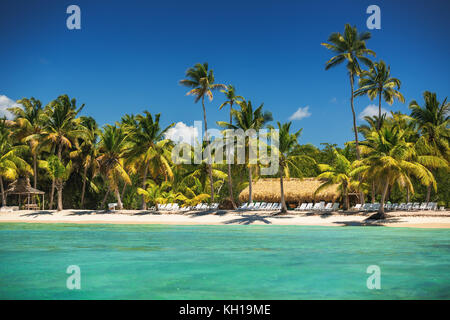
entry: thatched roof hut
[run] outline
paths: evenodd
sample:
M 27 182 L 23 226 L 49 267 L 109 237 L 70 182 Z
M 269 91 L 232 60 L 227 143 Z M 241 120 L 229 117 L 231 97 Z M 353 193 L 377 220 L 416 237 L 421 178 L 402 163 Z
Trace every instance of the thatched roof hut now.
M 289 203 L 311 202 L 320 201 L 335 202 L 339 197 L 338 185 L 332 185 L 326 188 L 315 195 L 314 194 L 318 187 L 325 182 L 315 178 L 303 178 L 305 179 L 293 178 L 288 179 L 284 178 L 284 187 L 285 201 Z M 281 202 L 280 191 L 280 182 L 278 178 L 271 178 L 269 179 L 259 179 L 257 182 L 253 183 L 253 201 L 274 202 Z M 247 186 L 239 195 L 239 200 L 242 202 L 248 201 L 249 194 L 249 190 Z
M 8 194 L 24 195 L 33 194 L 39 194 L 41 195 L 45 193 L 45 192 L 39 190 L 31 187 L 30 181 L 28 177 L 24 178 L 25 177 L 22 177 L 17 180 L 11 183 L 9 189 L 5 191 L 7 195 Z

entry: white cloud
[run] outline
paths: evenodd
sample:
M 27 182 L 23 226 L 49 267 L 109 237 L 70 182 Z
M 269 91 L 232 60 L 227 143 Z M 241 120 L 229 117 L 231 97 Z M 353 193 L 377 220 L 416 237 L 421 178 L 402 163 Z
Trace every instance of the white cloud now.
M 16 102 L 5 95 L 0 95 L 0 117 L 4 117 L 4 115 L 7 119 L 11 119 L 13 118 L 13 114 L 7 110 L 7 108 L 14 107 L 21 107 L 21 105 L 17 103 Z
M 359 115 L 359 119 L 363 121 L 365 116 L 369 116 L 373 117 L 374 116 L 378 116 L 379 112 L 379 108 L 377 105 L 371 104 L 370 103 Z M 382 107 L 381 110 L 381 114 L 387 114 L 388 118 L 390 116 L 390 112 L 386 109 Z
M 293 114 L 289 117 L 289 120 L 300 120 L 307 117 L 311 116 L 311 114 L 309 111 L 309 106 L 304 106 L 306 107 L 301 108 L 303 107 L 298 108 L 298 110 Z
M 330 99 L 330 103 L 337 103 L 337 99 L 338 98 L 334 97 Z
M 171 140 L 175 142 L 185 142 L 189 144 L 193 145 L 199 135 L 198 128 L 197 128 L 193 126 L 188 126 L 184 123 L 182 122 L 178 122 L 175 126 L 169 129 L 166 133 L 166 138 Z

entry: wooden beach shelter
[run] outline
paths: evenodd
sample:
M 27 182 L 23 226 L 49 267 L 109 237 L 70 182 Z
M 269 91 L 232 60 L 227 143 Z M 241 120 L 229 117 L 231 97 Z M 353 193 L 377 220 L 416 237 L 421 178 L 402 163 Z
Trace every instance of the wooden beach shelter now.
M 20 177 L 15 181 L 10 184 L 10 188 L 5 192 L 6 196 L 11 195 L 18 195 L 19 208 L 20 210 L 20 206 L 22 197 L 27 197 L 27 204 L 25 205 L 26 209 L 39 209 L 39 205 L 31 203 L 31 197 L 37 195 L 42 195 L 42 210 L 44 210 L 44 200 L 45 192 L 39 190 L 31 187 L 30 181 L 28 177 Z
M 315 194 L 316 189 L 326 181 L 315 178 L 303 178 L 305 179 L 293 178 L 288 179 L 284 178 L 284 190 L 285 200 L 287 204 L 297 205 L 303 202 L 315 202 L 320 201 L 335 202 L 339 199 L 340 193 L 338 189 L 338 185 L 331 185 Z M 274 202 L 278 203 L 281 202 L 280 182 L 279 178 L 271 178 L 267 179 L 258 179 L 253 185 L 253 201 L 260 202 Z M 240 194 L 238 199 L 242 202 L 248 202 L 249 190 L 247 186 Z

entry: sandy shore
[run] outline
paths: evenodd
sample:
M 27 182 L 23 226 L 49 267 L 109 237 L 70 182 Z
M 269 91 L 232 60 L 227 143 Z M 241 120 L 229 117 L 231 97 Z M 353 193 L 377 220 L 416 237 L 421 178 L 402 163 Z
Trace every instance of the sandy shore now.
M 283 215 L 278 215 L 273 213 L 253 211 L 247 212 L 239 212 L 223 210 L 218 210 L 214 212 L 202 212 L 168 213 L 134 210 L 124 210 L 111 213 L 103 211 L 87 210 L 65 210 L 60 212 L 52 211 L 26 211 L 0 212 L 0 223 L 12 222 L 21 223 L 80 223 L 103 224 L 107 223 L 118 224 L 162 224 L 185 225 L 302 225 L 325 226 L 378 226 L 428 228 L 450 228 L 450 212 L 389 212 L 390 218 L 382 221 L 365 221 L 370 214 L 354 213 L 298 213 L 293 211 Z

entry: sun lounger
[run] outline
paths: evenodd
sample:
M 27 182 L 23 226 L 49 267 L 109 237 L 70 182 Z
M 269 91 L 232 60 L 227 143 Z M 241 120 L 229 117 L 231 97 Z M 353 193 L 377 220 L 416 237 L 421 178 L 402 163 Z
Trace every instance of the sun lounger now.
M 254 211 L 259 210 L 260 206 L 261 206 L 261 202 L 256 202 L 258 203 L 255 203 L 254 207 L 251 209 Z
M 371 211 L 378 211 L 380 208 L 380 203 L 374 203 L 371 208 Z
M 325 211 L 329 211 L 332 207 L 333 203 L 327 203 L 326 206 L 321 210 Z
M 295 208 L 294 210 L 297 211 L 304 211 L 307 205 L 307 203 L 302 203 L 302 204 Z
M 249 203 L 245 203 L 241 205 L 237 210 L 245 210 L 247 208 L 248 204 Z
M 210 210 L 217 210 L 219 206 L 219 204 L 218 203 L 214 203 L 210 206 Z
M 339 208 L 339 203 L 337 202 L 333 204 L 331 208 L 326 211 L 332 212 L 337 211 Z
M 352 210 L 359 211 L 361 210 L 362 205 L 359 203 L 355 205 L 352 209 Z
M 419 210 L 425 210 L 426 209 L 428 204 L 425 202 L 424 202 L 420 205 Z
M 305 211 L 313 210 L 312 209 L 314 204 L 312 203 L 308 203 L 306 207 L 305 206 Z
M 446 210 L 445 206 L 442 206 L 438 209 L 441 211 L 445 211 Z M 435 210 L 436 210 L 436 209 L 435 208 Z
M 115 211 L 117 204 L 118 203 L 108 203 L 108 210 L 111 211 Z

